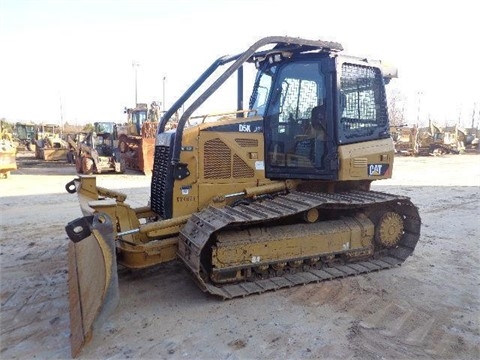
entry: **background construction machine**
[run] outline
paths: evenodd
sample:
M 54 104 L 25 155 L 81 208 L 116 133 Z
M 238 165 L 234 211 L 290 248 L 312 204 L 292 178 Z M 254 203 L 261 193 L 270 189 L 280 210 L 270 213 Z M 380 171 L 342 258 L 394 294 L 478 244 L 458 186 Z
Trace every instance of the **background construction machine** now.
M 460 133 L 460 137 L 462 137 L 464 142 L 465 150 L 465 152 L 471 152 L 475 153 L 480 151 L 480 132 L 477 128 L 471 127 L 473 128 L 467 128 L 457 129 Z
M 222 298 L 231 298 L 397 266 L 412 254 L 419 238 L 421 221 L 417 209 L 407 197 L 371 191 L 370 182 L 392 177 L 394 149 L 390 133 L 384 83 L 396 76 L 396 69 L 385 67 L 381 62 L 341 55 L 342 47 L 339 43 L 284 37 L 268 37 L 258 41 L 240 55 L 221 57 L 205 71 L 164 115 L 158 126 L 149 206 L 133 208 L 126 203 L 124 194 L 97 186 L 95 177 L 80 177 L 65 185 L 68 192 L 77 193 L 84 216 L 69 223 L 65 228 L 71 240 L 69 248 L 69 276 L 72 354 L 76 356 L 94 328 L 98 328 L 118 300 L 117 262 L 123 266 L 136 269 L 178 259 L 183 262 L 202 290 Z M 197 125 L 186 126 L 196 111 L 233 77 L 237 73 L 237 109 L 217 118 L 205 114 Z M 247 109 L 243 109 L 244 68 L 253 64 L 257 71 Z M 190 101 L 174 129 L 166 130 L 176 113 Z
M 8 178 L 10 172 L 17 169 L 16 157 L 17 149 L 13 139 L 12 133 L 8 129 L 4 127 L 4 123 L 1 120 L 0 133 L 0 179 Z
M 464 133 L 460 131 L 460 129 L 458 125 L 442 128 L 432 123 L 430 126 L 433 139 L 430 145 L 430 153 L 435 155 L 452 154 L 459 154 L 464 152 L 465 148 L 465 138 Z
M 15 125 L 15 131 L 16 137 L 15 139 L 18 143 L 17 149 L 20 151 L 28 150 L 29 151 L 35 151 L 36 145 L 35 139 L 36 129 L 37 125 L 30 123 L 25 123 L 17 122 Z
M 459 154 L 465 152 L 467 147 L 472 148 L 475 143 L 473 135 L 468 136 L 466 131 L 455 125 L 456 126 L 442 128 L 430 121 L 429 127 L 425 128 L 402 126 L 392 127 L 390 130 L 394 141 L 396 153 L 404 155 L 425 156 L 432 155 Z
M 113 122 L 94 122 L 94 130 L 87 134 L 78 133 L 77 142 L 70 140 L 69 142 L 71 147 L 75 149 L 75 159 L 76 169 L 78 173 L 87 175 L 95 173 L 99 174 L 107 172 L 125 173 L 125 164 L 118 149 L 118 140 L 116 140 L 116 124 Z
M 152 102 L 150 108 L 145 104 L 137 104 L 135 108 L 124 108 L 127 115 L 127 123 L 122 126 L 118 126 L 117 131 L 118 131 L 119 147 L 122 157 L 125 162 L 127 168 L 147 173 L 151 173 L 153 166 L 153 161 L 155 145 L 155 138 L 157 130 L 157 126 L 160 119 L 160 108 L 156 102 Z
M 69 147 L 68 142 L 62 139 L 62 136 L 60 126 L 55 124 L 41 124 L 36 127 L 35 138 L 35 155 L 37 159 L 49 161 L 65 160 L 69 151 Z

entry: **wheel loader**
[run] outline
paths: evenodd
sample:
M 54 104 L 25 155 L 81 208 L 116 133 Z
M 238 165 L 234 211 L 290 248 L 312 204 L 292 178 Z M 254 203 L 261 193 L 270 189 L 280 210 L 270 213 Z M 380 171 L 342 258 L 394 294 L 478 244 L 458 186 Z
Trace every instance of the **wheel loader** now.
M 181 261 L 201 290 L 224 300 L 395 267 L 404 262 L 413 252 L 420 235 L 421 222 L 417 208 L 407 197 L 369 190 L 372 181 L 390 178 L 393 170 L 394 148 L 389 129 L 385 84 L 398 75 L 396 69 L 381 62 L 345 55 L 339 43 L 326 41 L 274 36 L 260 39 L 244 52 L 233 56 L 224 56 L 213 62 L 162 117 L 158 125 L 149 204 L 138 208 L 129 206 L 123 193 L 98 186 L 94 176 L 81 176 L 66 184 L 66 191 L 77 194 L 84 216 L 67 224 L 66 231 L 71 241 L 69 245 L 69 276 L 72 355 L 78 354 L 82 346 L 113 310 L 118 302 L 117 266 L 139 269 L 171 261 Z M 196 115 L 196 111 L 226 83 L 237 78 L 236 111 Z M 257 69 L 247 107 L 242 104 L 247 65 Z M 174 129 L 167 130 L 169 124 L 180 109 L 184 109 Z
M 137 104 L 135 108 L 125 108 L 125 112 L 128 117 L 127 123 L 118 127 L 119 148 L 122 158 L 125 162 L 127 168 L 130 169 L 140 171 L 146 174 L 150 174 L 152 170 L 155 145 L 155 139 L 160 113 L 160 108 L 156 102 L 152 102 L 149 109 L 148 104 Z

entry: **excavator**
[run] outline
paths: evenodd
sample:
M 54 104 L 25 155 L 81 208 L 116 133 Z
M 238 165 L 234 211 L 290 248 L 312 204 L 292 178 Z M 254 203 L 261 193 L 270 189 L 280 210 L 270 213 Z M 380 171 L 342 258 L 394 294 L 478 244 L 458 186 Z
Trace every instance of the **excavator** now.
M 72 355 L 76 356 L 115 308 L 119 300 L 118 266 L 130 269 L 141 269 L 171 261 L 181 261 L 201 290 L 221 299 L 230 299 L 396 267 L 401 264 L 412 254 L 420 236 L 421 222 L 418 210 L 408 197 L 370 190 L 372 181 L 391 178 L 393 169 L 394 148 L 389 129 L 385 84 L 397 76 L 397 69 L 378 61 L 346 55 L 340 43 L 280 36 L 261 38 L 241 54 L 222 57 L 212 63 L 160 119 L 157 131 L 149 202 L 147 206 L 133 208 L 126 201 L 126 195 L 97 185 L 95 176 L 81 176 L 66 184 L 66 191 L 77 194 L 83 216 L 66 224 L 69 241 L 69 289 Z M 237 78 L 236 110 L 198 115 L 194 113 L 229 80 Z M 243 98 L 246 66 L 256 71 L 248 106 L 244 106 Z M 168 130 L 169 124 L 175 117 L 177 126 Z

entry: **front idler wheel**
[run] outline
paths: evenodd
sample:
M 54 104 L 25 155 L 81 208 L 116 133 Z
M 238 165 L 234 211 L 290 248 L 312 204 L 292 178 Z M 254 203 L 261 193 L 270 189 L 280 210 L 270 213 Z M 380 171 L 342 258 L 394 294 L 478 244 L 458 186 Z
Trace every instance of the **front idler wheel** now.
M 402 236 L 404 232 L 404 222 L 402 216 L 395 212 L 389 211 L 381 215 L 375 223 L 375 240 L 376 244 L 384 248 L 392 248 L 398 245 Z

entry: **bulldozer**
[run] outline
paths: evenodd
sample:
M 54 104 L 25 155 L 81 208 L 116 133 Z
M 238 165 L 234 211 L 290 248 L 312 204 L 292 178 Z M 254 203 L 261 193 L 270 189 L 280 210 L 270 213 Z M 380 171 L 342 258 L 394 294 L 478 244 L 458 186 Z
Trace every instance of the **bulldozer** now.
M 33 147 L 35 150 L 35 157 L 38 159 L 48 161 L 54 161 L 65 160 L 69 151 L 68 142 L 62 139 L 60 126 L 55 124 L 41 124 L 36 127 L 35 136 L 35 146 Z
M 116 132 L 116 124 L 113 122 L 95 122 L 93 131 L 86 134 L 80 133 L 76 142 L 72 139 L 68 139 L 69 145 L 74 151 L 74 155 L 67 158 L 74 158 L 76 167 L 77 173 L 87 175 L 111 172 L 120 173 L 125 173 L 125 163 L 121 157 L 118 148 L 118 142 Z
M 379 61 L 344 55 L 341 43 L 280 36 L 261 38 L 241 54 L 220 57 L 212 63 L 161 118 L 157 128 L 149 204 L 133 208 L 127 203 L 125 194 L 99 186 L 94 176 L 81 176 L 66 184 L 66 191 L 77 194 L 83 216 L 68 223 L 65 228 L 69 238 L 69 289 L 72 356 L 77 355 L 119 302 L 119 285 L 117 266 L 140 269 L 172 261 L 181 261 L 201 290 L 221 299 L 230 299 L 396 267 L 404 262 L 413 252 L 420 236 L 421 220 L 417 208 L 408 197 L 370 190 L 372 181 L 391 178 L 393 169 L 394 148 L 389 129 L 385 84 L 397 76 L 397 69 Z M 202 116 L 194 113 L 235 75 L 237 80 L 236 106 L 233 111 L 212 113 Z M 248 65 L 256 72 L 248 105 L 244 106 L 244 70 Z M 167 130 L 169 122 L 186 106 L 174 128 Z
M 119 148 L 122 157 L 125 162 L 127 168 L 145 173 L 150 174 L 152 170 L 155 145 L 155 139 L 158 123 L 160 119 L 160 110 L 159 106 L 156 102 L 152 102 L 149 109 L 148 105 L 143 103 L 137 104 L 135 108 L 125 108 L 124 112 L 127 114 L 127 123 L 118 127 Z
M 465 134 L 461 130 L 458 125 L 447 127 L 442 128 L 432 122 L 430 125 L 431 142 L 429 144 L 429 153 L 433 155 L 455 154 L 459 154 L 465 152 Z
M 420 150 L 419 147 L 418 137 L 421 133 L 421 131 L 419 135 L 419 130 L 417 126 L 410 127 L 406 125 L 399 126 L 393 126 L 390 128 L 390 132 L 394 141 L 395 153 L 405 155 L 418 155 Z
M 465 152 L 465 142 L 467 138 L 464 130 L 457 126 L 442 128 L 430 121 L 429 127 L 421 128 L 415 125 L 412 127 L 404 126 L 391 127 L 390 131 L 394 140 L 395 152 L 398 154 L 412 156 L 428 156 L 433 155 L 456 154 Z

